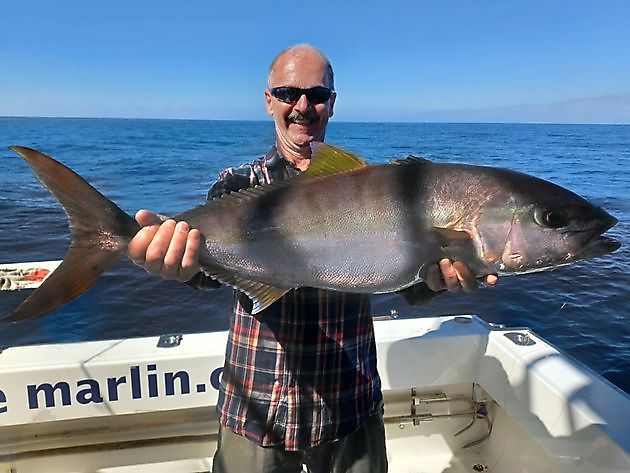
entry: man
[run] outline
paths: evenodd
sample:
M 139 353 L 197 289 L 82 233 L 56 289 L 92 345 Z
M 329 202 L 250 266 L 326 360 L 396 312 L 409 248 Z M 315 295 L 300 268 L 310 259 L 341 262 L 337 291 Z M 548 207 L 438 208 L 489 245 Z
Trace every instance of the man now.
M 231 317 L 225 367 L 217 406 L 220 423 L 218 449 L 214 459 L 213 472 L 300 472 L 304 463 L 311 472 L 385 472 L 387 468 L 380 382 L 376 366 L 376 356 L 369 295 L 341 293 L 308 288 L 292 291 L 256 316 L 249 315 L 247 298 L 239 294 Z M 240 167 L 226 169 L 210 190 L 209 199 L 225 193 L 294 176 L 310 167 L 310 142 L 324 140 L 327 123 L 333 113 L 336 97 L 332 67 L 324 55 L 310 45 L 296 45 L 278 54 L 270 68 L 265 96 L 266 109 L 275 122 L 276 143 L 264 158 Z M 142 228 L 129 245 L 129 257 L 151 273 L 201 287 L 214 285 L 200 270 L 198 261 L 202 236 L 184 222 L 160 221 L 156 215 L 142 210 L 136 217 Z M 431 290 L 472 291 L 477 287 L 476 278 L 463 263 L 444 260 L 428 269 L 427 285 Z M 497 277 L 488 277 L 486 283 L 494 284 Z

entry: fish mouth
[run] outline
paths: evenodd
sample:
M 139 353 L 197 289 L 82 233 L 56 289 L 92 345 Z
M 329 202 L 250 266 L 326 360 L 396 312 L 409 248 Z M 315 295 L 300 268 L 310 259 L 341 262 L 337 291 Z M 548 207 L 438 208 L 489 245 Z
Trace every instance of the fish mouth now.
M 620 248 L 621 242 L 613 238 L 602 235 L 618 223 L 618 219 L 614 217 L 601 208 L 597 208 L 599 220 L 599 224 L 584 242 L 584 245 L 577 255 L 579 259 L 586 259 L 601 256 L 612 252 Z
M 621 242 L 613 238 L 600 235 L 597 235 L 587 241 L 585 246 L 582 249 L 577 256 L 580 259 L 587 259 L 602 256 L 617 250 L 621 247 Z

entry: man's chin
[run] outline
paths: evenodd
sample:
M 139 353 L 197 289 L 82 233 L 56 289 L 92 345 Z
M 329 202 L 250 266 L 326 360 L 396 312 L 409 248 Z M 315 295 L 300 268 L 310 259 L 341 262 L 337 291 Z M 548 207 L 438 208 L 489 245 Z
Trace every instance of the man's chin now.
M 300 147 L 304 147 L 309 146 L 312 141 L 317 141 L 315 135 L 311 132 L 303 132 L 296 133 L 292 133 L 291 137 L 293 142 Z

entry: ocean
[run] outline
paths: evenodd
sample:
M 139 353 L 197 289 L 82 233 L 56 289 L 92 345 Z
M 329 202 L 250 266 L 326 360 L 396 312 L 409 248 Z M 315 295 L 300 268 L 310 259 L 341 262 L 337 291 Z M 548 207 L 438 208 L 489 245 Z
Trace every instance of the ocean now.
M 630 125 L 390 123 L 345 123 L 330 121 L 326 141 L 353 151 L 373 164 L 413 154 L 439 162 L 457 162 L 506 167 L 547 179 L 566 187 L 600 205 L 619 219 L 619 224 L 607 233 L 624 244 L 614 254 L 543 273 L 501 278 L 497 287 L 480 289 L 473 295 L 443 294 L 425 306 L 411 307 L 398 295 L 374 295 L 374 313 L 383 315 L 395 309 L 403 319 L 444 314 L 477 314 L 489 322 L 529 328 L 621 388 L 630 393 L 630 171 Z M 6 148 L 12 144 L 37 148 L 65 163 L 130 214 L 144 207 L 170 216 L 203 202 L 208 188 L 220 170 L 262 156 L 273 142 L 273 122 L 33 118 L 0 118 L 0 262 L 36 261 L 62 258 L 69 242 L 65 213 L 20 158 Z M 64 308 L 43 318 L 10 324 L 0 321 L 0 347 L 37 344 L 225 330 L 232 301 L 232 290 L 198 291 L 185 285 L 151 277 L 127 260 L 103 276 L 94 288 Z M 28 295 L 28 291 L 0 293 L 0 316 L 9 313 Z

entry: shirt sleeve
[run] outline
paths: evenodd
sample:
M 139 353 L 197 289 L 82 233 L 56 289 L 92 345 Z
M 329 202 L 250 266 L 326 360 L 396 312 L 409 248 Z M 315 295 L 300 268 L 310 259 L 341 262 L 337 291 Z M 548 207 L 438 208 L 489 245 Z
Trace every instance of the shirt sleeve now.
M 223 194 L 238 191 L 242 189 L 250 187 L 256 184 L 256 177 L 250 165 L 244 165 L 237 168 L 228 168 L 219 174 L 219 179 L 211 186 L 207 196 L 207 201 L 221 197 Z

